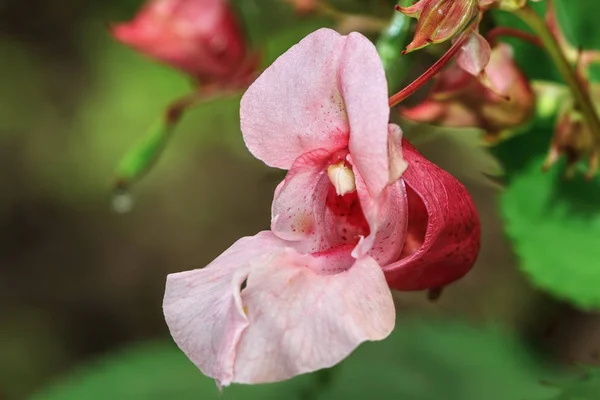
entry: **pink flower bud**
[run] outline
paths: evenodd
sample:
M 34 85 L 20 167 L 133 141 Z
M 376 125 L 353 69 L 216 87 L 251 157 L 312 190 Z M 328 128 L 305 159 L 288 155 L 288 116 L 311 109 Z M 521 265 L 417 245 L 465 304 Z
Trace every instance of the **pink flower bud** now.
M 470 21 L 477 16 L 478 10 L 478 0 L 420 0 L 419 2 L 409 7 L 398 7 L 398 10 L 408 16 L 413 17 L 418 19 L 415 35 L 412 42 L 408 45 L 405 51 L 410 52 L 424 47 L 430 44 L 443 42 L 450 39 L 463 30 Z
M 501 44 L 492 50 L 490 60 L 487 69 L 486 82 L 482 82 L 461 68 L 457 63 L 452 65 L 441 73 L 436 80 L 432 90 L 425 101 L 414 107 L 400 110 L 403 116 L 416 121 L 451 127 L 477 127 L 485 129 L 488 141 L 496 141 L 503 131 L 523 124 L 531 117 L 534 110 L 535 96 L 526 78 L 514 62 L 511 49 L 507 44 Z M 499 93 L 488 88 L 493 86 Z
M 113 35 L 120 41 L 153 58 L 183 71 L 204 83 L 226 81 L 238 73 L 246 58 L 246 48 L 244 38 L 233 11 L 225 0 L 151 0 L 139 12 L 132 21 L 118 24 L 112 28 Z
M 298 12 L 302 13 L 306 13 L 314 10 L 315 6 L 316 6 L 317 0 L 289 0 Z

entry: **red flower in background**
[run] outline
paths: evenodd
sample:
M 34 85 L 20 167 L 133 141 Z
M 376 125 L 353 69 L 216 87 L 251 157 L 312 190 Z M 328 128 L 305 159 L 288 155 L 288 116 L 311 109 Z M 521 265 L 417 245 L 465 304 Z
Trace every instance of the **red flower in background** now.
M 249 59 L 244 36 L 231 6 L 224 0 L 152 0 L 143 7 L 132 21 L 115 25 L 112 29 L 112 33 L 118 40 L 159 61 L 183 71 L 203 83 L 228 82 L 246 74 L 255 68 L 255 62 Z

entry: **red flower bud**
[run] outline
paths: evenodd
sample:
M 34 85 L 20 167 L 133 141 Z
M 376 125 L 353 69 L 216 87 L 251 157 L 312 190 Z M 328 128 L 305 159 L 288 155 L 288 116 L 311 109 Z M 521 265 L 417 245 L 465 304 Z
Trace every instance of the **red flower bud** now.
M 408 16 L 413 17 L 418 19 L 415 35 L 412 42 L 407 47 L 405 52 L 410 52 L 424 47 L 430 44 L 443 42 L 451 38 L 464 29 L 469 21 L 476 17 L 478 12 L 478 0 L 420 0 L 419 2 L 409 7 L 398 7 L 398 10 Z
M 153 58 L 183 71 L 204 83 L 226 81 L 238 73 L 246 58 L 246 48 L 244 38 L 233 11 L 225 0 L 150 0 L 131 21 L 117 25 L 112 28 L 113 35 L 120 41 Z

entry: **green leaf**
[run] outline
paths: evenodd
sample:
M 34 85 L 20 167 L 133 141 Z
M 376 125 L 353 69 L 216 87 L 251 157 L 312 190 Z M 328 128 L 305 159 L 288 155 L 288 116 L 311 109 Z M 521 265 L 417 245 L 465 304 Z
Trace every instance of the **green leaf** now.
M 547 399 L 558 391 L 540 384 L 541 380 L 556 381 L 557 375 L 548 371 L 528 349 L 514 337 L 495 327 L 479 328 L 455 321 L 443 320 L 400 319 L 393 334 L 384 341 L 363 344 L 337 367 L 298 377 L 282 383 L 255 386 L 233 385 L 219 393 L 213 381 L 200 373 L 173 344 L 160 342 L 138 345 L 109 356 L 83 368 L 73 375 L 35 396 L 31 400 L 155 400 L 172 399 L 176 400 L 245 399 L 275 400 L 286 399 L 344 400 L 385 399 L 391 398 L 417 400 L 458 400 L 475 399 L 495 400 L 520 399 L 526 400 Z
M 560 393 L 547 400 L 597 400 L 600 396 L 600 369 L 588 367 L 584 367 L 582 376 L 579 376 L 578 379 L 570 380 L 565 383 L 549 384 L 560 389 Z
M 513 241 L 516 252 L 521 260 L 521 267 L 530 277 L 536 285 L 563 299 L 568 300 L 585 309 L 600 309 L 600 270 L 597 263 L 600 258 L 600 248 L 597 241 L 600 236 L 600 177 L 588 182 L 581 175 L 567 181 L 563 176 L 564 166 L 556 164 L 549 173 L 541 173 L 543 157 L 538 157 L 514 178 L 502 197 L 501 204 L 502 213 L 506 222 L 506 231 Z
M 406 399 L 415 400 L 509 400 L 529 400 L 544 399 L 556 393 L 556 389 L 546 387 L 539 382 L 551 376 L 548 372 L 523 344 L 510 335 L 494 327 L 478 328 L 454 321 L 444 320 L 404 320 L 400 319 L 392 336 L 382 342 L 364 344 L 336 369 L 333 381 L 328 388 L 319 394 L 318 400 Z
M 200 372 L 175 345 L 168 342 L 158 342 L 138 345 L 109 356 L 83 368 L 65 380 L 32 397 L 31 400 L 186 400 L 214 400 L 256 399 L 267 400 L 294 399 L 300 396 L 311 381 L 311 377 L 305 375 L 289 381 L 275 384 L 250 386 L 236 385 L 225 388 L 221 394 L 214 381 L 204 376 Z
M 567 39 L 575 48 L 580 47 L 584 49 L 600 49 L 600 26 L 598 23 L 598 17 L 600 14 L 600 2 L 597 0 L 554 0 L 558 21 Z

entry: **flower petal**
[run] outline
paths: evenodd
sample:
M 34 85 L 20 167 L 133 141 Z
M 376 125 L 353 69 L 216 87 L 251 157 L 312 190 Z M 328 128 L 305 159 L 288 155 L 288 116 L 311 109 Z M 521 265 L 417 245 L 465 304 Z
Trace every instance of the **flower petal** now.
M 295 162 L 282 183 L 276 190 L 272 206 L 272 216 L 271 229 L 275 235 L 283 239 L 291 241 L 301 241 L 302 250 L 306 252 L 313 252 L 322 250 L 326 246 L 322 246 L 325 226 L 323 222 L 326 204 L 327 193 L 330 185 L 329 179 L 326 173 L 326 166 L 329 159 L 328 151 L 324 149 L 318 149 L 302 155 Z
M 321 29 L 309 35 L 277 59 L 251 86 L 242 98 L 240 111 L 242 132 L 247 146 L 254 155 L 270 166 L 289 169 L 297 158 L 303 154 L 321 148 L 333 152 L 350 146 L 350 150 L 357 152 L 357 164 L 363 170 L 371 191 L 381 190 L 387 181 L 381 170 L 387 171 L 387 124 L 389 117 L 389 108 L 387 104 L 387 85 L 383 68 L 374 45 L 357 32 L 344 37 L 331 29 Z
M 402 132 L 399 126 L 389 123 L 388 130 L 388 158 L 390 162 L 388 174 L 389 185 L 377 196 L 372 196 L 367 188 L 361 171 L 355 169 L 356 183 L 358 196 L 362 210 L 369 227 L 369 235 L 360 239 L 352 254 L 356 259 L 368 254 L 382 265 L 397 259 L 401 252 L 408 221 L 408 206 L 404 182 L 399 180 L 409 164 L 403 159 L 402 144 Z M 348 160 L 351 165 L 355 163 L 353 155 L 349 155 Z
M 254 236 L 240 239 L 205 268 L 168 275 L 163 305 L 164 315 L 172 336 L 180 348 L 203 373 L 226 385 L 233 380 L 236 349 L 240 336 L 249 323 L 244 311 L 240 294 L 242 284 L 251 272 L 254 264 L 265 263 L 268 258 L 282 251 L 285 243 L 270 233 L 265 231 Z
M 389 182 L 390 161 L 388 157 L 388 133 L 389 109 L 387 91 L 387 82 L 381 60 L 373 44 L 362 35 L 352 32 L 348 37 L 341 67 L 340 81 L 342 96 L 346 106 L 350 127 L 350 136 L 349 149 L 355 165 L 359 170 L 365 181 L 367 187 L 372 196 L 377 196 Z
M 489 62 L 491 50 L 490 46 L 486 39 L 477 32 L 473 31 L 470 35 L 469 38 L 460 51 L 457 58 L 457 62 L 460 66 L 462 68 L 474 76 L 479 78 L 484 72 L 485 68 Z
M 267 265 L 258 268 L 249 276 L 247 286 L 242 293 L 242 300 L 247 313 L 249 325 L 239 342 L 236 356 L 234 381 L 244 383 L 259 383 L 279 381 L 301 374 L 333 366 L 347 356 L 362 342 L 385 339 L 394 328 L 395 312 L 392 297 L 380 267 L 373 259 L 368 257 L 357 261 L 349 270 L 336 274 L 323 275 L 314 272 L 313 264 L 322 262 L 313 256 L 300 254 L 290 249 Z
M 390 287 L 400 290 L 420 290 L 444 286 L 466 274 L 474 264 L 478 254 L 480 243 L 480 226 L 477 211 L 468 193 L 462 184 L 449 174 L 427 160 L 405 140 L 403 146 L 405 158 L 410 165 L 403 176 L 409 196 L 409 232 L 403 253 L 407 255 L 396 262 L 383 267 Z
M 347 38 L 330 29 L 320 29 L 306 37 L 277 59 L 249 88 L 242 98 L 240 107 L 241 127 L 246 144 L 253 155 L 273 167 L 289 169 L 296 158 L 305 153 L 318 148 L 322 148 L 333 151 L 347 146 L 349 130 L 345 108 L 337 82 L 341 60 Z
M 383 265 L 398 259 L 401 253 L 408 221 L 408 205 L 404 183 L 401 179 L 389 185 L 376 197 L 372 197 L 369 193 L 362 177 L 358 171 L 356 171 L 357 192 L 362 210 L 369 227 L 369 233 L 366 237 L 362 237 L 352 252 L 352 256 L 358 259 L 368 254 Z
M 332 366 L 342 360 L 361 343 L 368 340 L 381 340 L 389 334 L 394 327 L 395 311 L 391 294 L 380 266 L 370 256 L 352 263 L 348 247 L 315 255 L 303 255 L 269 232 L 262 232 L 255 236 L 241 239 L 205 268 L 169 275 L 163 306 L 166 320 L 175 342 L 203 373 L 217 380 L 219 384 L 272 382 L 286 379 L 298 374 Z M 244 280 L 248 285 L 241 289 Z

